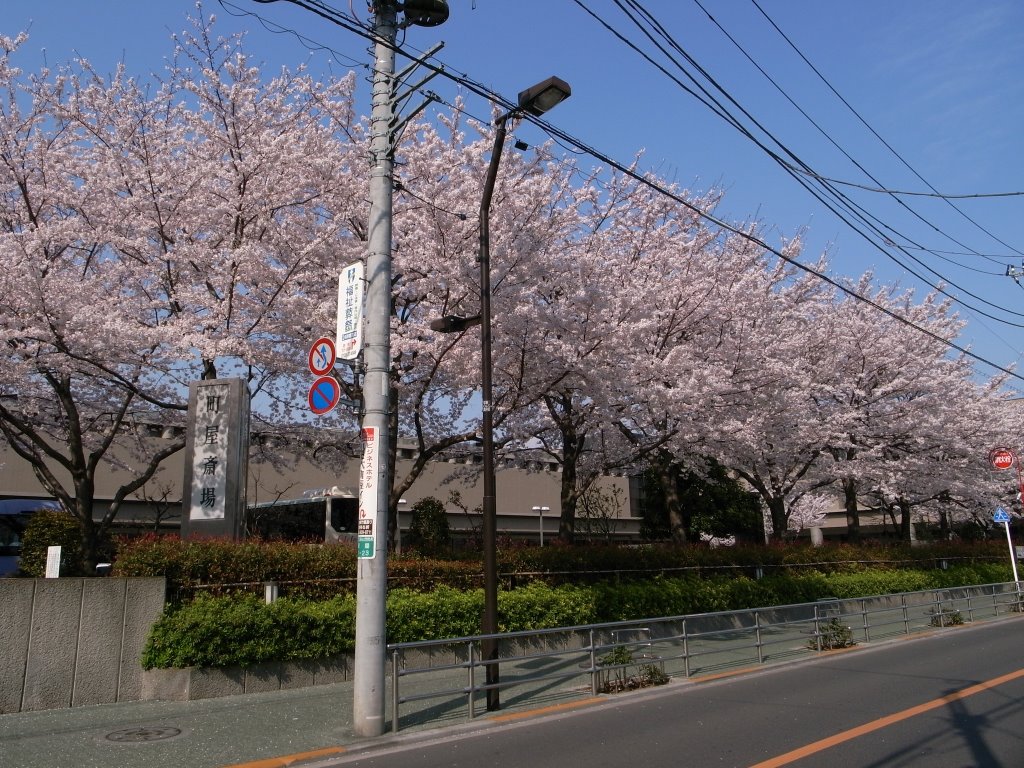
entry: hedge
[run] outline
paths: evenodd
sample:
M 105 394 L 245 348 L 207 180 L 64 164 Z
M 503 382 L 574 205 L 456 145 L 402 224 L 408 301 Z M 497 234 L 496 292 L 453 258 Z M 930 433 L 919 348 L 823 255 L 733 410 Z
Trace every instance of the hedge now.
M 551 586 L 607 581 L 645 581 L 657 576 L 754 575 L 758 569 L 765 575 L 798 572 L 850 573 L 908 568 L 936 568 L 943 560 L 950 564 L 1005 563 L 1006 548 L 997 542 L 967 543 L 939 543 L 918 547 L 895 545 L 828 545 L 818 548 L 800 545 L 744 546 L 713 549 L 702 546 L 645 545 L 636 547 L 606 546 L 502 548 L 499 553 L 498 568 L 503 589 L 512 589 L 539 580 Z M 172 601 L 189 599 L 196 594 L 259 593 L 262 581 L 278 581 L 283 595 L 321 599 L 355 592 L 356 552 L 352 545 L 247 541 L 240 544 L 221 540 L 183 541 L 176 537 L 150 537 L 120 542 L 114 573 L 119 576 L 166 576 Z M 433 559 L 415 556 L 388 557 L 389 587 L 428 591 L 443 585 L 465 590 L 482 587 L 482 567 L 477 552 L 462 559 Z
M 808 602 L 827 597 L 848 598 L 974 584 L 1006 582 L 1012 579 L 1009 565 L 978 564 L 939 570 L 867 571 L 854 573 L 821 573 L 779 574 L 758 580 L 747 577 L 659 578 L 644 582 L 605 583 L 592 586 L 551 586 L 538 582 L 515 590 L 499 592 L 499 629 L 509 632 Z M 324 602 L 287 598 L 268 605 L 253 596 L 204 597 L 168 608 L 152 630 L 142 658 L 144 668 L 196 666 L 217 667 L 265 662 L 326 658 L 352 650 L 354 643 L 355 598 L 347 594 Z M 483 606 L 483 591 L 439 587 L 428 593 L 405 588 L 390 591 L 387 601 L 387 636 L 390 643 L 477 635 Z

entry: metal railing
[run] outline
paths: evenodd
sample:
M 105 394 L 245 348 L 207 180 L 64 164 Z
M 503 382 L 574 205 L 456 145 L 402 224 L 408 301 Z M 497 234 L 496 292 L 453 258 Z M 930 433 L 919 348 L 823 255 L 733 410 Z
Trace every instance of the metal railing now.
M 670 617 L 389 645 L 391 680 L 392 730 L 398 732 L 403 718 L 422 724 L 456 716 L 461 708 L 469 719 L 476 716 L 490 687 L 512 695 L 506 706 L 535 705 L 548 699 L 596 695 L 607 688 L 610 676 L 628 677 L 630 672 L 650 674 L 652 664 L 666 677 L 692 678 L 810 655 L 835 647 L 870 642 L 964 623 L 989 620 L 1023 612 L 1020 586 L 1012 582 L 847 599 L 828 598 L 811 603 Z M 498 661 L 490 663 L 481 656 L 481 643 L 493 639 L 498 643 Z M 488 663 L 500 664 L 500 682 L 487 686 L 485 674 Z

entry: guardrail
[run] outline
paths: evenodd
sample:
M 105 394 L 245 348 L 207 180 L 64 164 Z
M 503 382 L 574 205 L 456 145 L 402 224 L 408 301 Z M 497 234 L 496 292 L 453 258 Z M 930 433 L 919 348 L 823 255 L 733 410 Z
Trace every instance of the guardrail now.
M 392 694 L 392 731 L 399 731 L 403 706 L 416 704 L 419 721 L 449 717 L 464 705 L 467 718 L 474 718 L 488 689 L 517 690 L 513 704 L 535 703 L 545 698 L 596 694 L 609 689 L 613 680 L 623 684 L 633 678 L 631 670 L 643 675 L 691 678 L 746 666 L 761 665 L 818 653 L 823 650 L 961 624 L 998 618 L 1024 611 L 1024 601 L 1018 584 L 1012 582 L 847 599 L 829 598 L 812 603 L 670 617 L 389 645 Z M 483 640 L 497 639 L 498 660 L 485 660 L 480 652 Z M 487 664 L 499 664 L 500 682 L 488 686 L 485 675 Z

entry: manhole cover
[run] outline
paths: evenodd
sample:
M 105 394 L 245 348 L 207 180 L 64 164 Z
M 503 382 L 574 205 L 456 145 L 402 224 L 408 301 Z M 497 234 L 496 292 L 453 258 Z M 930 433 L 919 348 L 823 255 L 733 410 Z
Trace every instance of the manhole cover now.
M 105 740 L 116 743 L 138 743 L 158 741 L 174 738 L 182 734 L 182 729 L 166 726 L 144 726 L 120 730 L 109 733 L 105 736 Z

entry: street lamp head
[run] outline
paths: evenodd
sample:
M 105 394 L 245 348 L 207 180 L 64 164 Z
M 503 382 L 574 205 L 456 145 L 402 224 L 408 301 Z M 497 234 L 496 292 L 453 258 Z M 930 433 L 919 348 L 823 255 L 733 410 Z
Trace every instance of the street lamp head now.
M 405 25 L 412 25 L 428 27 L 437 26 L 444 23 L 449 18 L 449 8 L 446 0 L 406 0 L 402 8 L 405 14 Z
M 443 333 L 458 333 L 481 323 L 481 317 L 479 315 L 467 318 L 454 315 L 447 315 L 442 317 L 431 320 L 429 326 L 431 330 Z
M 542 115 L 561 102 L 570 97 L 571 91 L 569 84 L 557 77 L 553 76 L 519 93 L 518 98 L 518 109 L 536 116 Z

